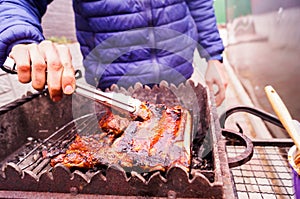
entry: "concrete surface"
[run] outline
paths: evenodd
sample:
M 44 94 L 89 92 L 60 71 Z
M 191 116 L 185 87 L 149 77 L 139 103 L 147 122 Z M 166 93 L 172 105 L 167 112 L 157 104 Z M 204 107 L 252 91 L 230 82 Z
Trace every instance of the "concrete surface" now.
M 69 39 L 69 40 L 76 41 L 75 26 L 74 14 L 72 4 L 72 0 L 54 0 L 48 7 L 46 12 L 42 20 L 42 24 L 44 32 L 44 34 L 46 38 L 53 37 L 65 37 Z

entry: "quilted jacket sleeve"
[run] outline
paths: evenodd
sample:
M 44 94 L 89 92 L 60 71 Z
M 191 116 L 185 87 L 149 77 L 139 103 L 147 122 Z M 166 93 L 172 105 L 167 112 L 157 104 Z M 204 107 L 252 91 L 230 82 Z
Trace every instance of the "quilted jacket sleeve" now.
M 2 65 L 14 45 L 22 43 L 28 43 L 39 42 L 44 39 L 42 32 L 41 22 L 41 18 L 44 14 L 46 10 L 47 6 L 52 0 L 0 0 L 0 63 L 2 67 Z
M 211 59 L 215 59 L 222 60 L 222 53 L 224 49 L 223 43 L 220 37 L 218 29 L 217 30 L 216 19 L 213 4 L 213 0 L 186 0 L 191 13 L 195 21 L 198 31 L 198 40 L 199 44 L 198 49 L 201 57 L 208 59 L 207 60 Z

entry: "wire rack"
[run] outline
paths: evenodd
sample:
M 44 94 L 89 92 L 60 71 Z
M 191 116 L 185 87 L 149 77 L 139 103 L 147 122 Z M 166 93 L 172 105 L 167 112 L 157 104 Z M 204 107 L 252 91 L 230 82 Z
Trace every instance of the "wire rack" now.
M 282 142 L 278 142 L 277 143 L 275 139 L 270 142 L 261 141 L 257 142 L 253 141 L 254 147 L 254 151 L 253 156 L 249 162 L 238 167 L 232 168 L 231 171 L 235 188 L 236 197 L 240 199 L 245 199 L 250 198 L 260 199 L 294 198 L 294 192 L 292 180 L 292 171 L 288 164 L 287 155 L 289 149 L 292 144 L 292 142 L 284 144 Z M 244 151 L 244 147 L 240 146 L 227 146 L 227 151 L 228 157 L 233 157 L 239 154 Z M 270 145 L 268 147 L 268 142 Z

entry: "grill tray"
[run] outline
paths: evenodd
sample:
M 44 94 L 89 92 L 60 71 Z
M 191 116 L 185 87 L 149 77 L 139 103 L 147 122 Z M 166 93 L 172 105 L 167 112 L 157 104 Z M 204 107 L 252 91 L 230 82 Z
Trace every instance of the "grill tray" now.
M 215 107 L 211 105 L 205 88 L 200 85 L 196 86 L 191 81 L 178 87 L 163 82 L 151 89 L 138 84 L 127 90 L 113 86 L 112 91 L 128 94 L 141 100 L 147 100 L 153 103 L 164 103 L 169 106 L 179 104 L 189 109 L 193 116 L 193 153 L 205 158 L 200 160 L 193 157 L 193 164 L 200 164 L 191 168 L 190 174 L 179 167 L 172 167 L 165 173 L 158 172 L 149 174 L 145 176 L 137 173 L 128 173 L 116 165 L 110 166 L 104 170 L 88 171 L 71 170 L 59 164 L 53 168 L 48 165 L 49 160 L 34 157 L 34 153 L 28 155 L 27 148 L 39 149 L 48 145 L 51 140 L 55 142 L 56 136 L 61 136 L 62 129 L 69 128 L 72 133 L 78 131 L 81 121 L 90 114 L 103 110 L 103 106 L 76 95 L 64 97 L 60 103 L 54 103 L 49 100 L 47 94 L 42 95 L 0 116 L 1 138 L 0 158 L 2 167 L 0 179 L 0 189 L 10 191 L 31 191 L 37 194 L 41 192 L 64 193 L 108 195 L 123 196 L 142 196 L 208 198 L 223 198 L 227 195 L 233 195 L 233 188 L 225 150 L 225 142 L 222 138 Z M 34 162 L 26 162 L 28 157 L 34 158 Z M 204 163 L 210 165 L 201 167 Z M 32 169 L 28 165 L 35 165 Z
M 291 173 L 292 172 L 288 162 L 287 155 L 288 151 L 293 144 L 292 140 L 276 138 L 271 140 L 253 140 L 254 148 L 254 153 L 252 159 L 244 165 L 237 167 L 231 169 L 236 197 L 241 199 L 260 198 L 295 198 Z M 227 150 L 228 156 L 235 156 L 244 150 L 242 146 L 227 146 Z

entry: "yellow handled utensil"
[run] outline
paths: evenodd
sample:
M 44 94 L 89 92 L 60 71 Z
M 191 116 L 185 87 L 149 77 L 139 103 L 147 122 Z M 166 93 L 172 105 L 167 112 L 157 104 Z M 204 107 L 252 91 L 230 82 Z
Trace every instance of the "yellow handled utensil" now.
M 265 89 L 265 91 L 270 102 L 276 114 L 284 127 L 290 136 L 293 140 L 295 145 L 297 146 L 298 150 L 300 150 L 300 137 L 299 122 L 295 120 L 293 120 L 287 108 L 284 103 L 279 96 L 272 86 L 266 86 Z

